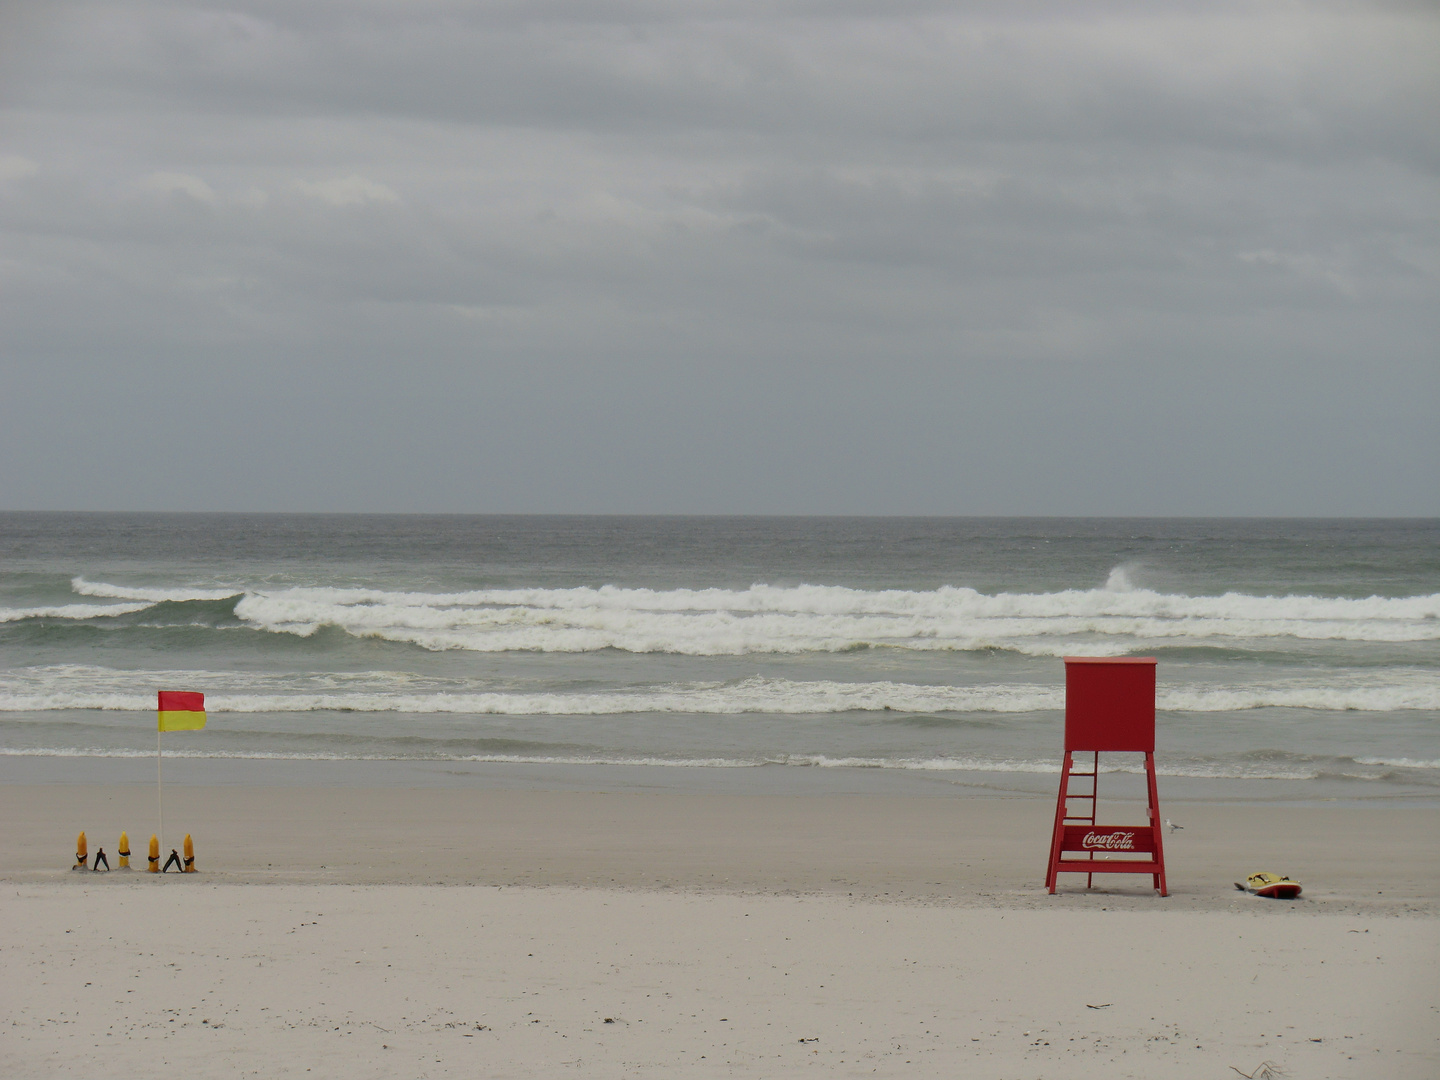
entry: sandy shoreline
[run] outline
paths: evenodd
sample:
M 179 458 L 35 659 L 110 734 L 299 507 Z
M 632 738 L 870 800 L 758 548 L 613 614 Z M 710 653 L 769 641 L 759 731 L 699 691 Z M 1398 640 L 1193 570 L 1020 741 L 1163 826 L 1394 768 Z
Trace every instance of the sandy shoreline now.
M 138 853 L 153 821 L 153 789 L 140 785 L 0 784 L 0 808 L 9 823 L 0 871 L 0 940 L 6 967 L 0 1057 L 6 1076 L 133 1076 L 159 1065 L 196 1075 L 497 1076 L 669 1076 L 681 1071 L 727 1075 L 1223 1076 L 1273 1060 L 1295 1077 L 1430 1077 L 1440 1071 L 1439 809 L 1172 803 L 1166 811 L 1186 828 L 1167 838 L 1173 896 L 1161 901 L 1137 878 L 1086 893 L 1078 876 L 1055 898 L 1040 887 L 1052 804 L 1044 798 L 955 798 L 836 795 L 780 796 L 379 788 L 166 787 L 169 841 L 195 833 L 199 875 L 77 874 L 66 869 L 78 827 L 114 855 L 112 834 L 128 827 Z M 1303 903 L 1269 903 L 1235 893 L 1231 881 L 1256 868 L 1287 872 L 1307 884 Z
M 1088 902 L 1079 877 L 1063 878 L 1064 896 L 1049 898 L 1041 888 L 1054 800 L 1038 797 L 962 798 L 849 795 L 752 795 L 407 788 L 166 786 L 167 850 L 190 831 L 206 881 L 227 883 L 532 885 L 777 893 L 825 893 L 978 906 L 1016 907 Z M 1170 804 L 1164 810 L 1185 828 L 1166 837 L 1171 891 L 1165 909 L 1227 910 L 1243 900 L 1232 883 L 1254 870 L 1273 870 L 1305 882 L 1307 911 L 1440 913 L 1440 807 Z M 0 809 L 9 823 L 0 882 L 65 881 L 76 833 L 85 828 L 91 843 L 112 853 L 122 827 L 140 853 L 155 821 L 154 789 L 144 785 L 0 784 Z M 1149 908 L 1148 878 L 1126 876 L 1093 891 Z M 1110 803 L 1101 816 L 1114 825 L 1143 820 L 1142 806 Z

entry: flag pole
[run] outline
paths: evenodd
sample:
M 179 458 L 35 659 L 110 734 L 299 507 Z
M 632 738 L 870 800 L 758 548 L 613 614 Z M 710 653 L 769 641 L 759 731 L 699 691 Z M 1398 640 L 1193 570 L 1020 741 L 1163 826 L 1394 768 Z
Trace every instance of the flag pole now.
M 162 730 L 157 722 L 157 807 L 159 823 L 159 830 L 158 837 L 162 846 L 164 841 L 163 834 L 163 800 L 161 766 L 162 755 L 161 746 Z

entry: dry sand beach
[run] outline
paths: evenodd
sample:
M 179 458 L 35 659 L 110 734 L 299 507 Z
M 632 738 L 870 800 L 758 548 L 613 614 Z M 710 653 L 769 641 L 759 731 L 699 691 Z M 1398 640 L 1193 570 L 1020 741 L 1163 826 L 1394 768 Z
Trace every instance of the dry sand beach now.
M 167 787 L 167 816 L 198 838 L 197 875 L 73 874 L 63 868 L 79 824 L 113 856 L 109 832 L 151 821 L 153 790 L 141 785 L 0 784 L 7 829 L 0 925 L 6 966 L 0 1060 L 6 1075 L 128 1077 L 161 1070 L 200 1076 L 666 1076 L 682 1073 L 755 1076 L 1228 1077 L 1273 1063 L 1290 1077 L 1432 1077 L 1440 1073 L 1440 857 L 1440 807 L 1215 803 L 1166 806 L 1186 828 L 1169 839 L 1171 897 L 1162 900 L 1128 878 L 1087 893 L 1075 876 L 1052 898 L 1040 886 L 1051 802 L 1041 797 L 701 794 L 378 787 Z M 1268 902 L 1236 893 L 1233 879 L 1266 867 L 1306 882 L 1302 902 Z

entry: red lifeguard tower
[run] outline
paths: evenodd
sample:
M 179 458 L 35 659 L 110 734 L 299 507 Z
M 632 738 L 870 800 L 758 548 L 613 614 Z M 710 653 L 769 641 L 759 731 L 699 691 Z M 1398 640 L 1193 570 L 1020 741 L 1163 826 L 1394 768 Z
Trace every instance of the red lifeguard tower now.
M 1168 895 L 1166 881 L 1154 761 L 1156 662 L 1154 658 L 1066 657 L 1066 697 L 1064 754 L 1046 884 L 1053 895 L 1060 872 L 1086 873 L 1088 889 L 1095 873 L 1148 873 L 1161 896 Z M 1148 788 L 1148 825 L 1113 827 L 1096 825 L 1099 752 L 1143 752 Z M 1090 771 L 1075 771 L 1075 754 L 1092 754 L 1091 762 L 1080 761 L 1081 769 L 1090 764 Z M 1070 811 L 1070 802 L 1088 803 L 1088 814 Z M 1070 789 L 1075 778 L 1083 782 L 1079 792 Z M 1088 791 L 1082 780 L 1089 778 Z

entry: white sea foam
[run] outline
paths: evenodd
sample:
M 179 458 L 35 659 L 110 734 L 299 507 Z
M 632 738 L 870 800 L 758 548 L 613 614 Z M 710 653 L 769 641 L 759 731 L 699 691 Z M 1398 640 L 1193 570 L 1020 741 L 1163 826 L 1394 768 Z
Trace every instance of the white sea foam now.
M 1105 588 L 1028 594 L 983 594 L 968 588 L 868 591 L 836 586 L 752 586 L 746 589 L 635 589 L 615 587 L 555 589 L 500 589 L 445 593 L 306 587 L 246 590 L 234 613 L 248 625 L 262 630 L 307 636 L 330 624 L 354 634 L 413 644 L 432 650 L 588 652 L 611 648 L 637 653 L 665 652 L 704 656 L 846 650 L 864 646 L 969 651 L 997 648 L 1044 656 L 1081 650 L 1093 655 L 1115 655 L 1154 645 L 1245 643 L 1284 638 L 1317 641 L 1412 642 L 1440 640 L 1440 594 L 1394 598 L 1166 594 L 1132 587 L 1119 567 Z M 211 589 L 137 589 L 75 579 L 74 590 L 87 596 L 155 600 L 218 599 L 236 593 Z
M 1440 679 L 1422 678 L 1408 684 L 1372 685 L 1348 685 L 1327 675 L 1328 686 L 1312 682 L 1306 685 L 1262 685 L 1243 687 L 1175 687 L 1157 691 L 1157 709 L 1175 712 L 1227 712 L 1271 708 L 1281 708 L 1334 711 L 1390 712 L 1408 710 L 1440 710 Z
M 1037 684 L 927 685 L 886 681 L 797 680 L 755 677 L 727 682 L 674 683 L 588 692 L 528 692 L 512 689 L 490 689 L 456 680 L 425 680 L 406 672 L 291 674 L 255 672 L 163 671 L 132 672 L 80 665 L 55 665 L 0 672 L 0 712 L 43 712 L 59 710 L 151 711 L 155 706 L 154 691 L 181 685 L 204 691 L 211 712 L 253 713 L 331 711 L 378 713 L 562 716 L 637 714 L 793 715 L 891 711 L 902 713 L 1025 713 L 1064 709 L 1063 688 Z M 1381 682 L 1372 674 L 1331 672 L 1328 686 L 1291 680 L 1240 686 L 1171 686 L 1160 689 L 1156 704 L 1161 711 L 1188 713 L 1232 712 L 1268 708 L 1379 712 L 1440 709 L 1440 679 L 1426 672 L 1391 672 Z
M 1440 759 L 1427 760 L 1404 757 L 1394 758 L 1372 757 L 1356 758 L 1358 764 L 1364 765 L 1416 769 L 1440 769 Z
M 79 595 L 114 598 L 152 603 L 167 602 L 181 602 L 195 600 L 218 600 L 237 595 L 243 591 L 240 587 L 220 590 L 185 587 L 173 588 L 141 588 L 122 586 L 105 583 L 92 583 L 81 577 L 74 577 L 71 582 L 72 590 Z
M 0 608 L 0 624 L 32 618 L 47 618 L 77 620 L 86 620 L 132 613 L 143 610 L 150 605 L 146 603 L 99 604 L 77 604 L 57 605 L 23 608 Z
M 469 755 L 443 754 L 410 756 L 293 751 L 282 752 L 251 750 L 200 750 L 167 748 L 165 757 L 191 759 L 298 761 L 441 761 L 482 764 L 521 764 L 559 766 L 605 766 L 692 768 L 751 768 L 772 766 L 832 769 L 871 769 L 949 773 L 1001 773 L 1057 775 L 1061 766 L 1054 761 L 985 759 L 966 757 L 895 758 L 812 755 L 785 755 L 763 758 L 687 758 L 616 754 L 477 754 Z M 1157 767 L 1158 775 L 1212 779 L 1251 779 L 1312 780 L 1320 776 L 1319 771 L 1261 765 L 1208 764 Z M 0 748 L 0 757 L 38 757 L 146 759 L 154 757 L 152 750 L 135 748 L 87 748 L 31 747 L 27 748 Z M 1143 774 L 1143 766 L 1101 766 L 1104 774 Z M 1354 779 L 1374 779 L 1357 773 Z

